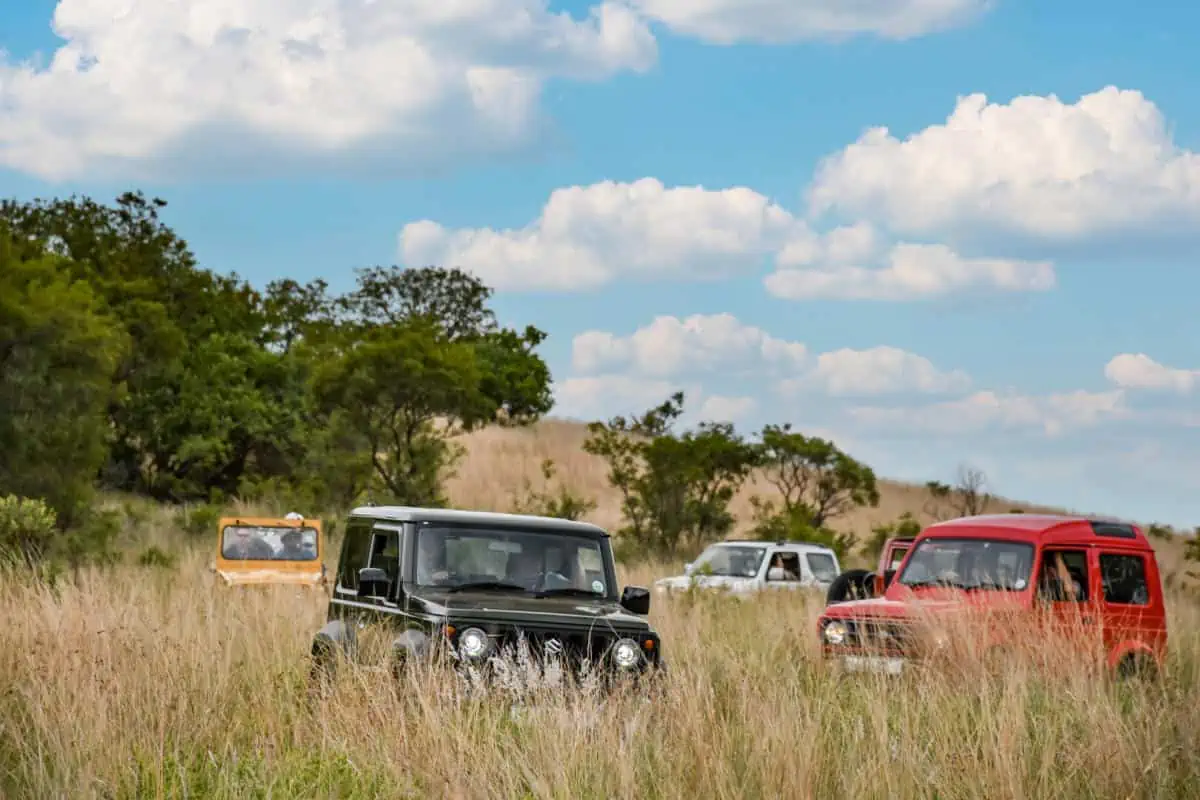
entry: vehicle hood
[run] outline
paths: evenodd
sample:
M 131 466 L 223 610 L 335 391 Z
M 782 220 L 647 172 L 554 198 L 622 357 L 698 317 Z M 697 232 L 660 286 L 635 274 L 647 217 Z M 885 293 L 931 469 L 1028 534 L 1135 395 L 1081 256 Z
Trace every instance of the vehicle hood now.
M 1006 613 L 1023 610 L 1022 595 L 1018 593 L 985 591 L 977 592 L 966 592 L 959 590 L 924 590 L 917 592 L 901 589 L 881 597 L 844 602 L 829 606 L 822 613 L 827 618 L 864 617 L 898 618 L 906 617 Z
M 411 591 L 410 600 L 428 614 L 436 616 L 458 617 L 540 625 L 557 625 L 588 628 L 599 626 L 610 626 L 626 629 L 649 630 L 650 626 L 645 618 L 628 612 L 615 600 L 565 596 L 539 598 L 529 595 L 487 591 L 450 593 L 443 590 L 424 588 Z
M 705 589 L 714 588 L 725 589 L 736 593 L 752 591 L 758 588 L 755 579 L 735 576 L 713 575 L 700 575 L 691 576 L 683 575 L 665 577 L 654 582 L 655 589 L 666 590 L 687 590 L 693 583 L 696 587 Z

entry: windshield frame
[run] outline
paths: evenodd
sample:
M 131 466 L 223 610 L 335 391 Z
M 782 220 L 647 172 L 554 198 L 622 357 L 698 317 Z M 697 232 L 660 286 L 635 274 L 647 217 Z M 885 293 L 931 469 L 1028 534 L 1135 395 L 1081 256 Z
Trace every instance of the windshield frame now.
M 466 522 L 426 521 L 411 522 L 406 562 L 403 568 L 403 582 L 412 589 L 421 590 L 445 591 L 452 588 L 457 584 L 422 584 L 417 579 L 417 569 L 422 536 L 428 533 L 448 533 L 462 535 L 485 535 L 533 537 L 546 540 L 548 544 L 566 539 L 578 541 L 595 547 L 600 555 L 604 577 L 605 589 L 604 593 L 594 593 L 584 588 L 577 594 L 562 594 L 556 595 L 582 602 L 599 600 L 616 601 L 619 597 L 615 567 L 608 536 L 600 536 L 567 528 L 539 527 L 501 522 Z M 546 588 L 519 593 L 512 592 L 513 596 L 539 597 Z M 556 596 L 550 586 L 550 596 Z
M 891 585 L 901 587 L 909 591 L 924 589 L 948 589 L 956 591 L 973 591 L 1002 592 L 1008 594 L 1021 594 L 1031 591 L 1033 587 L 1032 576 L 1036 565 L 1037 549 L 1036 544 L 1024 539 L 990 536 L 943 535 L 926 537 L 910 544 L 903 563 Z M 927 584 L 922 581 L 910 582 L 906 579 L 911 576 L 911 571 L 918 555 L 930 542 L 934 545 L 946 544 L 975 545 L 981 548 L 998 545 L 1010 550 L 1023 551 L 1026 566 L 1024 574 L 1015 576 L 1010 587 L 1001 587 L 968 584 L 964 586 L 940 583 Z M 1019 589 L 1015 583 L 1024 583 Z
M 691 564 L 687 571 L 689 577 L 701 575 L 719 577 L 746 579 L 751 579 L 760 575 L 765 562 L 769 546 L 759 543 L 714 543 L 703 550 Z M 749 575 L 740 573 L 720 572 L 702 572 L 701 568 L 707 553 L 710 562 L 715 554 L 724 551 L 759 551 L 753 574 Z

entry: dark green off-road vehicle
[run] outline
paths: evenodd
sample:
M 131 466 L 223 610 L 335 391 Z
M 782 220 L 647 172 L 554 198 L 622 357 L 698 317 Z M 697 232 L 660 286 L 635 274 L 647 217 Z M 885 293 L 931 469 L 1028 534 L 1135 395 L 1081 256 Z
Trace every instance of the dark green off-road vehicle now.
M 340 654 L 355 659 L 365 638 L 381 643 L 392 668 L 399 677 L 415 662 L 449 665 L 461 675 L 488 676 L 512 662 L 505 656 L 516 656 L 543 668 L 554 662 L 563 675 L 595 674 L 605 685 L 624 675 L 637 680 L 664 668 L 661 640 L 644 617 L 649 612 L 650 591 L 629 585 L 618 595 L 609 533 L 594 525 L 554 518 L 485 512 L 379 506 L 355 508 L 347 520 L 325 626 L 316 634 L 312 649 L 315 675 L 327 675 Z

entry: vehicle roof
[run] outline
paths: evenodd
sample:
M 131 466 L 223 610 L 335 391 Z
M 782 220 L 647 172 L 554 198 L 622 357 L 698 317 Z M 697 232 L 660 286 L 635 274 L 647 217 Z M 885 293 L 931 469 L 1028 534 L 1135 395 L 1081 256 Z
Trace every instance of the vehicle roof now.
M 1018 538 L 1033 542 L 1055 543 L 1063 541 L 1098 540 L 1114 545 L 1150 548 L 1149 542 L 1137 526 L 1122 521 L 1077 515 L 1035 514 L 1014 513 L 962 517 L 935 523 L 927 527 L 922 533 L 940 535 L 959 534 L 972 537 L 983 537 L 1001 534 L 1009 538 Z
M 486 511 L 395 506 L 360 506 L 351 511 L 351 517 L 362 517 L 397 522 L 426 522 L 470 525 L 517 526 L 529 529 L 566 532 L 594 537 L 609 537 L 607 530 L 593 524 L 551 517 Z
M 821 545 L 809 542 L 762 540 L 745 540 L 734 539 L 715 542 L 713 546 L 749 546 L 772 547 L 797 550 L 805 552 L 833 552 L 831 548 Z

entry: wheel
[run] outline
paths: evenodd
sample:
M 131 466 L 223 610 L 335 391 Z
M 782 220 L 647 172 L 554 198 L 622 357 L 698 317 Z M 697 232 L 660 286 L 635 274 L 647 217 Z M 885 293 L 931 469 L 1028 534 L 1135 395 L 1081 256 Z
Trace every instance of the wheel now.
M 863 569 L 851 569 L 840 573 L 831 584 L 826 594 L 826 604 L 831 605 L 849 600 L 867 598 L 872 596 L 873 573 Z
M 1117 678 L 1122 681 L 1137 680 L 1152 680 L 1158 677 L 1158 667 L 1153 658 L 1143 653 L 1129 653 L 1123 657 L 1117 666 L 1116 673 Z
M 331 687 L 335 676 L 337 655 L 332 642 L 324 639 L 319 639 L 314 642 L 310 656 L 309 685 L 310 696 L 315 697 L 323 696 Z

